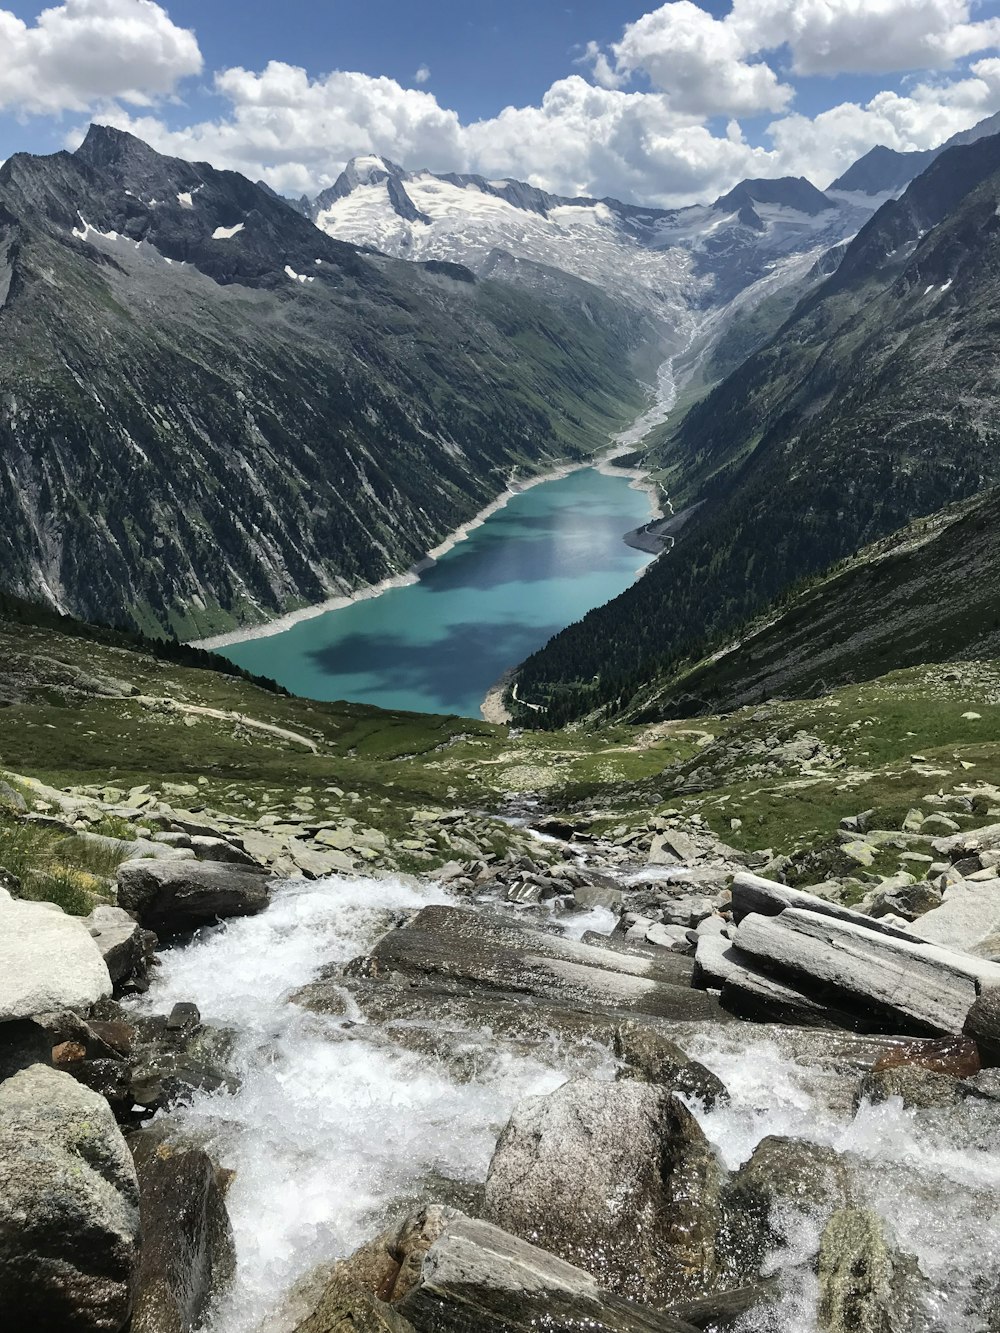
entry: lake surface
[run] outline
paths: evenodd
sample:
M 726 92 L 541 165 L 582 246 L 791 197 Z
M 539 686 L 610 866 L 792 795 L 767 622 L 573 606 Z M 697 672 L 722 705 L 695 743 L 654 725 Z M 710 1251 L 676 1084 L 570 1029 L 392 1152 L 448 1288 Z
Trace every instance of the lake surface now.
M 630 487 L 627 479 L 586 469 L 523 491 L 445 555 L 415 583 L 299 623 L 281 633 L 229 646 L 219 651 L 245 669 L 272 677 L 294 693 L 322 700 L 346 699 L 390 708 L 478 717 L 483 696 L 502 674 L 544 644 L 556 632 L 622 592 L 651 558 L 624 545 L 623 534 L 650 520 L 648 496 Z

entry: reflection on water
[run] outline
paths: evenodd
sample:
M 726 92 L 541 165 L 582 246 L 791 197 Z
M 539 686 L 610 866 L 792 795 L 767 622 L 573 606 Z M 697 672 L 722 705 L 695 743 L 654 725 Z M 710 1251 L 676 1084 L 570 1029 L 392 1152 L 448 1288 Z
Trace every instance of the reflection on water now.
M 525 658 L 558 631 L 626 589 L 650 557 L 623 545 L 622 534 L 649 520 L 648 500 L 624 479 L 587 469 L 533 488 L 517 496 L 411 585 L 295 625 L 284 633 L 228 647 L 223 652 L 242 667 L 273 677 L 295 693 L 322 699 L 348 699 L 389 707 L 477 716 L 483 696 L 504 671 Z

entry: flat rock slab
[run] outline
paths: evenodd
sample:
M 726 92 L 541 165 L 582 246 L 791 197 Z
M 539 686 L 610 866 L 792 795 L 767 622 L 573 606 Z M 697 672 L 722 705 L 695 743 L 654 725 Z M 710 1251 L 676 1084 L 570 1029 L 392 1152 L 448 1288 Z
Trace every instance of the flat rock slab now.
M 526 1333 L 544 1329 L 558 1330 L 585 1329 L 595 1333 L 694 1333 L 693 1326 L 666 1314 L 632 1304 L 603 1291 L 591 1275 L 551 1254 L 492 1225 L 456 1213 L 424 1257 L 419 1282 L 394 1308 L 420 1333 Z
M 138 860 L 124 863 L 118 870 L 118 898 L 120 906 L 135 914 L 141 924 L 159 935 L 170 935 L 192 930 L 227 918 L 257 914 L 269 904 L 268 871 L 246 867 L 235 867 L 216 862 L 167 862 Z
M 902 1033 L 945 1035 L 962 1033 L 968 1013 L 981 987 L 1000 985 L 1000 966 L 934 945 L 889 937 L 849 923 L 796 908 L 787 908 L 777 917 L 750 914 L 741 921 L 736 934 L 735 945 L 766 971 L 805 986 L 809 992 L 835 1004 L 860 1005 L 883 1018 L 887 1029 Z
M 882 1032 L 884 1025 L 862 1010 L 852 1010 L 814 998 L 801 986 L 772 976 L 751 956 L 743 952 L 724 936 L 713 935 L 700 938 L 696 953 L 698 983 L 720 989 L 722 1006 L 735 1017 L 761 1022 L 788 1024 L 806 1027 L 835 1028 L 863 1032 Z
M 734 877 L 732 888 L 732 912 L 734 921 L 738 923 L 746 916 L 753 913 L 775 917 L 790 906 L 856 925 L 879 934 L 910 940 L 921 937 L 915 932 L 907 932 L 890 924 L 817 896 L 747 872 L 741 872 Z
M 69 916 L 56 905 L 14 899 L 0 891 L 0 1022 L 13 1021 L 56 1010 L 71 1010 L 80 1014 L 112 993 L 112 980 L 100 949 L 82 919 Z
M 681 1020 L 713 1017 L 720 1011 L 712 996 L 690 988 L 691 964 L 666 953 L 656 961 L 582 944 L 528 928 L 492 915 L 443 906 L 423 908 L 410 923 L 385 934 L 368 957 L 367 974 L 372 977 L 392 973 L 449 981 L 464 989 L 527 995 L 557 1001 L 564 1008 L 632 1012 Z

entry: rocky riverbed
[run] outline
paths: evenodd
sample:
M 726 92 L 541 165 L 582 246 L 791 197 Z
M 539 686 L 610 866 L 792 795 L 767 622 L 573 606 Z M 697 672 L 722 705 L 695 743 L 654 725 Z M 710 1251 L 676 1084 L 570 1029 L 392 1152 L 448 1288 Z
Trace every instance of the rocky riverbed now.
M 574 820 L 504 821 L 513 844 L 500 856 L 482 845 L 431 880 L 396 875 L 285 876 L 247 830 L 208 816 L 197 829 L 155 800 L 133 856 L 118 868 L 116 901 L 82 919 L 0 892 L 0 1295 L 42 1328 L 165 1332 L 208 1325 L 214 1332 L 475 1329 L 764 1330 L 987 1330 L 1000 1327 L 996 1192 L 1000 1184 L 1000 948 L 1000 825 L 987 787 L 951 807 L 909 812 L 900 830 L 870 828 L 865 813 L 843 821 L 848 856 L 902 838 L 925 872 L 863 880 L 847 875 L 792 889 L 774 859 L 728 848 L 696 821 L 657 817 L 645 828 L 597 837 Z M 456 810 L 442 826 L 463 839 L 496 820 Z

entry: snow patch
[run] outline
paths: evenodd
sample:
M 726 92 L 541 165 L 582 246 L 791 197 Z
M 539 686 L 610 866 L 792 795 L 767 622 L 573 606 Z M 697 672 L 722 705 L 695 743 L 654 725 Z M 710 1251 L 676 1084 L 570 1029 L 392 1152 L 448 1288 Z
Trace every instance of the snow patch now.
M 244 230 L 245 224 L 242 222 L 230 227 L 218 226 L 212 234 L 212 240 L 227 240 L 232 238 Z
M 315 282 L 315 277 L 297 273 L 290 265 L 285 265 L 284 270 L 285 274 L 290 280 L 300 282 L 298 283 Z

